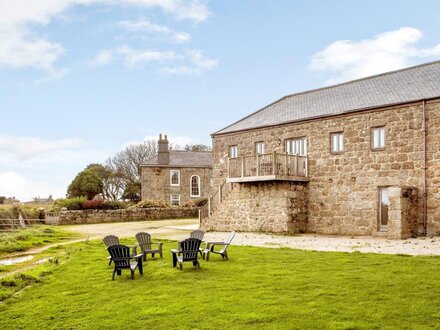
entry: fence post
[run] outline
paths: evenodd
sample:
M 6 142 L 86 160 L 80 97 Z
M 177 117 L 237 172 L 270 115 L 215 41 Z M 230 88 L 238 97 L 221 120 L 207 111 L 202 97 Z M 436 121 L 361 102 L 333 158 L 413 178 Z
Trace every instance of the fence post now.
M 273 175 L 276 175 L 277 174 L 276 165 L 277 165 L 276 160 L 276 155 L 277 157 L 276 151 L 273 152 L 272 167 L 272 171 Z
M 241 177 L 244 177 L 244 156 L 242 156 L 241 159 Z
M 227 172 L 228 178 L 232 177 L 230 175 L 230 157 L 227 157 Z
M 284 175 L 287 176 L 288 174 L 288 156 L 286 153 L 284 156 L 285 160 L 284 158 L 285 161 L 284 162 Z

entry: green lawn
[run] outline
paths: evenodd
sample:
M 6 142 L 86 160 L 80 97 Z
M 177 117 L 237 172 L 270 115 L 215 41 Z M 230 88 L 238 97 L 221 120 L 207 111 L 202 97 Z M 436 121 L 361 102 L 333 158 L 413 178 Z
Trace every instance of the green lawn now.
M 60 229 L 60 227 L 44 225 L 37 225 L 29 228 L 17 230 L 7 233 L 0 233 L 0 258 L 5 257 L 10 253 L 19 252 L 23 252 L 29 249 L 52 243 L 57 243 L 79 237 L 79 235 L 71 232 Z
M 111 282 L 112 269 L 106 262 L 107 253 L 102 242 L 93 241 L 88 243 L 77 243 L 75 249 L 42 276 L 34 274 L 37 280 L 29 282 L 32 286 L 0 304 L 0 329 L 20 328 L 61 329 L 107 329 L 111 328 L 124 329 L 230 329 L 251 328 L 266 329 L 319 328 L 354 329 L 427 329 L 440 327 L 440 257 L 415 257 L 352 253 L 332 253 L 279 249 L 230 246 L 230 261 L 222 261 L 219 256 L 213 255 L 210 262 L 201 261 L 201 269 L 193 268 L 192 264 L 185 264 L 183 272 L 172 268 L 169 249 L 175 246 L 175 242 L 165 242 L 165 259 L 148 261 L 145 267 L 145 273 L 142 278 L 137 273 L 134 281 L 129 278 L 129 270 Z

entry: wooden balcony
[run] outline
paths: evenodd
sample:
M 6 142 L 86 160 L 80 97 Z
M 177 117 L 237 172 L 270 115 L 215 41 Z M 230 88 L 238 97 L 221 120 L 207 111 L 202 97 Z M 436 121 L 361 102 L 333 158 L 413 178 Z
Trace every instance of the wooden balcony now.
M 275 152 L 271 154 L 266 154 L 233 158 L 228 158 L 228 177 L 227 182 L 248 182 L 271 181 L 308 181 L 308 160 L 307 156 L 292 155 Z

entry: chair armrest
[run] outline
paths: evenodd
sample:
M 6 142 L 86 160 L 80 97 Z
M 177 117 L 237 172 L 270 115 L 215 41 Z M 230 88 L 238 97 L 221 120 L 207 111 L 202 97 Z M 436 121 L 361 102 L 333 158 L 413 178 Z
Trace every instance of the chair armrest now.
M 223 242 L 206 242 L 206 247 L 204 248 L 208 249 L 213 246 L 218 245 L 228 245 L 227 243 Z
M 135 259 L 137 259 L 143 257 L 143 256 L 142 252 L 141 254 L 138 254 L 132 257 Z
M 171 248 L 171 252 L 174 253 L 181 253 L 181 251 L 180 250 L 172 249 Z

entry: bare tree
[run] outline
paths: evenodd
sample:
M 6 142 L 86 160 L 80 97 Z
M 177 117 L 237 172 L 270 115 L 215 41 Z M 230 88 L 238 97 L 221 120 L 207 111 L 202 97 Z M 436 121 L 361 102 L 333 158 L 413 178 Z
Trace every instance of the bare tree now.
M 197 152 L 206 151 L 210 151 L 213 149 L 210 146 L 202 144 L 196 144 L 194 145 L 186 145 L 183 150 L 188 151 L 193 151 Z
M 108 158 L 106 162 L 106 167 L 109 168 L 114 175 L 114 180 L 119 180 L 118 184 L 121 188 L 119 194 L 122 190 L 122 196 L 127 188 L 128 187 L 132 187 L 137 184 L 139 185 L 141 180 L 140 176 L 139 167 L 140 164 L 153 157 L 157 154 L 157 141 L 153 140 L 148 140 L 141 144 L 129 145 L 123 150 L 117 153 L 112 157 Z

